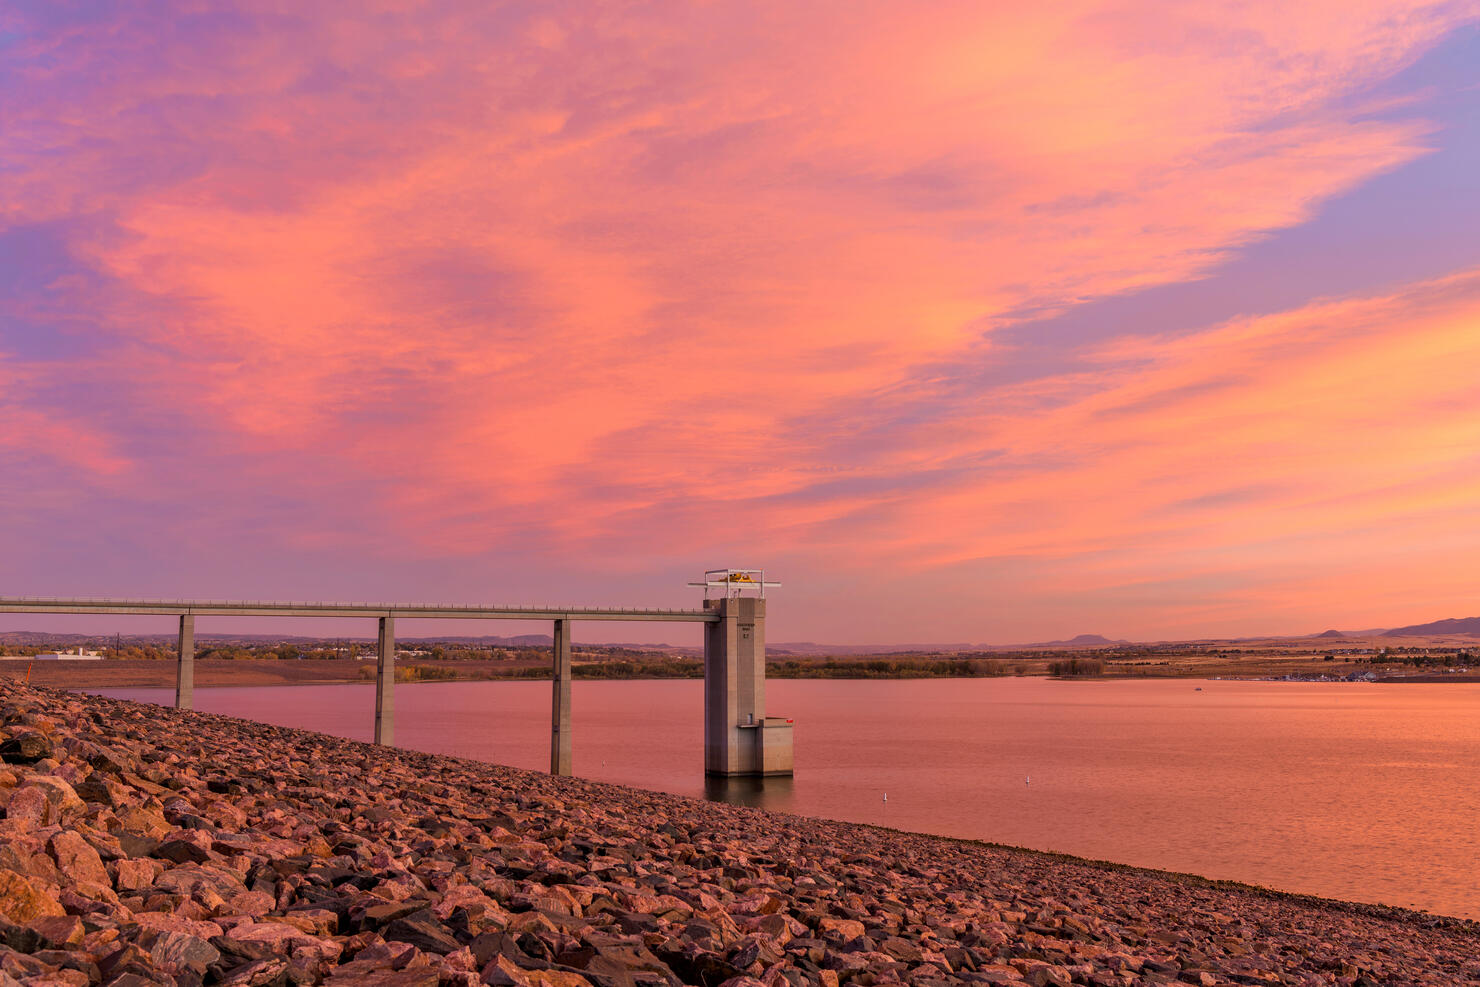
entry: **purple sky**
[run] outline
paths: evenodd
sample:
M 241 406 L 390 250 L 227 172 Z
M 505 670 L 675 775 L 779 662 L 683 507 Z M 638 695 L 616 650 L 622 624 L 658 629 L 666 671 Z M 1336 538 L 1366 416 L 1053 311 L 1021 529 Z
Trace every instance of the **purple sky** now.
M 1089 631 L 1144 640 L 1365 627 L 1480 613 L 1468 574 L 1480 542 L 1480 83 L 1477 3 L 1060 4 L 1005 11 L 970 3 L 610 4 L 372 3 L 354 20 L 314 8 L 18 3 L 0 13 L 0 594 L 692 605 L 687 582 L 709 566 L 761 566 L 787 583 L 773 601 L 772 640 L 1032 642 Z M 697 642 L 697 632 L 663 625 L 581 626 L 584 638 Z M 165 630 L 169 622 L 13 618 L 0 628 Z M 348 625 L 219 622 L 200 629 L 333 633 Z M 404 633 L 521 633 L 542 627 L 451 624 Z

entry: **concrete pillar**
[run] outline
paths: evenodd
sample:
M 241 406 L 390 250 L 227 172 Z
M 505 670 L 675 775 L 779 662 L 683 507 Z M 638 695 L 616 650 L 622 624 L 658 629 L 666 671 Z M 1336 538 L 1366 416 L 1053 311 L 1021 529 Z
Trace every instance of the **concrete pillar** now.
M 375 743 L 389 746 L 393 744 L 394 709 L 393 704 L 395 645 L 394 616 L 379 617 L 379 629 L 376 686 L 376 708 L 374 738 Z
M 705 600 L 705 608 L 718 611 L 721 617 L 719 621 L 705 624 L 705 773 L 725 775 L 738 773 L 739 749 L 737 684 L 738 599 Z
M 554 622 L 554 658 L 552 708 L 551 775 L 572 775 L 571 683 L 572 685 L 572 670 L 571 621 L 557 618 Z
M 718 612 L 721 620 L 705 624 L 705 773 L 720 775 L 792 774 L 791 721 L 766 718 L 765 675 L 765 600 L 751 597 L 706 600 L 705 607 Z
M 177 683 L 175 707 L 179 709 L 193 709 L 194 614 L 181 614 L 180 619 L 178 644 Z

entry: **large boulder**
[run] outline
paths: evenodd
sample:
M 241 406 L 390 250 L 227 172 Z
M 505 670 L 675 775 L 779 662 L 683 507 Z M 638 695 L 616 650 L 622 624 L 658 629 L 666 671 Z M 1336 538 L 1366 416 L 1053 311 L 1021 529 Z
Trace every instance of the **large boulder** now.
M 430 910 L 425 909 L 413 914 L 398 918 L 388 924 L 383 934 L 386 940 L 408 943 L 426 952 L 445 955 L 458 949 L 460 944 L 438 920 Z
M 50 810 L 48 799 L 45 792 L 38 788 L 24 788 L 11 793 L 5 805 L 5 819 L 9 830 L 30 833 L 42 827 Z
M 0 760 L 11 763 L 32 764 L 52 756 L 54 751 L 50 739 L 44 734 L 33 729 L 18 732 L 0 743 Z
M 90 882 L 111 887 L 112 882 L 99 854 L 77 833 L 65 830 L 52 837 L 48 844 L 48 852 L 63 875 L 72 883 Z
M 150 958 L 156 966 L 172 973 L 181 973 L 188 970 L 202 975 L 208 966 L 221 958 L 220 951 L 204 938 L 182 932 L 164 931 L 158 933 L 149 949 Z
M 85 809 L 85 804 L 70 784 L 60 778 L 48 775 L 34 775 L 26 780 L 12 798 L 12 804 L 27 791 L 38 791 L 45 797 L 46 805 L 42 821 L 42 825 L 51 825 L 63 822 L 66 818 L 81 814 Z
M 140 927 L 162 933 L 168 932 L 182 934 L 208 940 L 223 934 L 222 925 L 209 921 L 187 919 L 169 912 L 150 912 L 137 912 L 132 918 Z
M 114 890 L 123 893 L 132 893 L 142 891 L 152 886 L 154 881 L 162 869 L 159 862 L 146 859 L 134 859 L 124 858 L 112 862 L 108 866 L 112 873 Z
M 225 937 L 230 943 L 265 949 L 270 954 L 281 956 L 297 955 L 300 950 L 306 950 L 325 960 L 335 961 L 342 951 L 342 945 L 331 939 L 320 939 L 306 934 L 298 928 L 281 922 L 266 921 L 241 923 L 229 930 Z
M 23 924 L 33 919 L 48 916 L 63 916 L 67 913 L 54 896 L 39 888 L 35 880 L 26 878 L 12 871 L 0 869 L 0 916 L 13 924 Z
M 247 890 L 239 875 L 218 866 L 187 863 L 163 871 L 155 880 L 154 885 L 158 890 L 188 896 L 200 888 L 207 888 L 223 899 L 228 900 Z

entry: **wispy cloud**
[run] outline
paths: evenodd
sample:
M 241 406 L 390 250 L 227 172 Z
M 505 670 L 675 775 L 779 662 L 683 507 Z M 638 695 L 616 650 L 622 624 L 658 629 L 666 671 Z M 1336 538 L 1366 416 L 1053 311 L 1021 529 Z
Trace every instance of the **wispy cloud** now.
M 0 56 L 0 245 L 47 241 L 52 259 L 0 295 L 0 374 L 13 381 L 0 457 L 49 462 L 56 481 L 98 485 L 99 525 L 162 498 L 209 504 L 220 547 L 272 505 L 262 536 L 306 551 L 355 552 L 381 532 L 418 558 L 486 558 L 539 546 L 551 571 L 745 550 L 820 570 L 839 557 L 934 572 L 996 555 L 1083 559 L 1084 584 L 1105 585 L 1255 526 L 1284 535 L 1389 516 L 1414 494 L 1381 493 L 1347 440 L 1423 428 L 1390 456 L 1387 475 L 1423 476 L 1469 437 L 1431 379 L 1466 351 L 1436 312 L 1469 310 L 1466 278 L 1374 300 L 1337 300 L 1272 319 L 1084 346 L 1023 382 L 971 388 L 964 370 L 991 366 L 1003 327 L 1148 286 L 1205 277 L 1236 250 L 1310 217 L 1319 204 L 1427 152 L 1436 124 L 1373 89 L 1476 14 L 1474 4 L 1163 5 L 1082 3 L 1007 10 L 968 3 L 605 5 L 444 3 L 372 4 L 352 20 L 315 8 L 67 11 L 47 4 L 11 6 Z M 1403 413 L 1347 397 L 1393 367 L 1395 339 L 1429 340 L 1381 390 Z M 1362 495 L 1330 503 L 1334 480 Z

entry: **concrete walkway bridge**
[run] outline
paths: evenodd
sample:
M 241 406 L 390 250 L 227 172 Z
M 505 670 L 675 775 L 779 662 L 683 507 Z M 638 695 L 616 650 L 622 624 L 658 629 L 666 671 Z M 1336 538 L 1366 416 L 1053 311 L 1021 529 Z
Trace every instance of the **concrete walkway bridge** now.
M 705 715 L 704 752 L 706 774 L 725 776 L 791 775 L 793 766 L 792 721 L 765 715 L 765 586 L 772 586 L 758 570 L 711 570 L 700 585 L 706 588 L 702 609 L 612 608 L 540 606 L 484 606 L 429 604 L 167 600 L 0 598 L 0 613 L 165 615 L 179 617 L 175 707 L 193 709 L 195 619 L 213 616 L 359 618 L 378 620 L 374 739 L 377 744 L 392 745 L 394 728 L 395 628 L 396 619 L 549 620 L 553 626 L 551 774 L 571 775 L 573 759 L 571 709 L 573 621 L 640 621 L 704 623 Z

